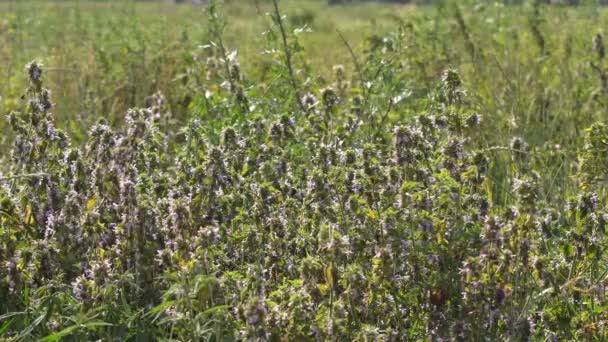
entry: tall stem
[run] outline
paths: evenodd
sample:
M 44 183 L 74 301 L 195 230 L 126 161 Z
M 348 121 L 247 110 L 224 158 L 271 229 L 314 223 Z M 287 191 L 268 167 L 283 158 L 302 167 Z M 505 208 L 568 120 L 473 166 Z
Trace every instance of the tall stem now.
M 288 69 L 289 74 L 292 87 L 294 90 L 297 102 L 300 108 L 305 112 L 306 110 L 301 98 L 298 83 L 293 69 L 292 60 L 292 55 L 287 40 L 287 35 L 283 24 L 283 20 L 279 10 L 278 4 L 278 0 L 273 0 L 276 21 L 282 36 L 282 41 L 285 57 L 285 63 Z

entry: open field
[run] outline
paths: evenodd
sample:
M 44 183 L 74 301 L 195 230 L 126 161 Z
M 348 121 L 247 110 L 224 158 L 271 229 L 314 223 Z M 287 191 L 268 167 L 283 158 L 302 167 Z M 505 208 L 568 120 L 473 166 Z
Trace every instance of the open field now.
M 208 38 L 205 12 L 201 6 L 177 5 L 167 3 L 97 2 L 42 2 L 0 3 L 0 57 L 8 64 L 0 70 L 2 79 L 0 91 L 4 98 L 0 103 L 0 109 L 6 112 L 14 109 L 24 87 L 23 65 L 35 58 L 48 66 L 46 84 L 53 92 L 57 111 L 71 116 L 59 121 L 62 127 L 79 134 L 101 115 L 121 116 L 126 109 L 143 103 L 145 97 L 159 89 L 177 103 L 185 93 L 177 84 L 175 78 L 194 66 L 193 55 Z M 354 45 L 360 43 L 372 32 L 387 32 L 411 7 L 362 4 L 354 6 L 326 7 L 322 1 L 306 1 L 302 4 L 293 0 L 285 6 L 294 25 L 302 26 L 308 24 L 315 31 L 301 35 L 301 43 L 306 46 L 307 54 L 301 58 L 308 64 L 319 69 L 318 74 L 328 74 L 334 64 L 348 64 L 350 58 L 336 32 L 340 30 Z M 257 79 L 270 61 L 259 54 L 267 47 L 262 33 L 268 29 L 269 21 L 265 14 L 270 7 L 265 3 L 258 10 L 252 1 L 226 5 L 226 18 L 233 18 L 225 32 L 226 45 L 238 51 L 242 66 Z M 72 115 L 79 115 L 79 122 L 70 121 Z
M 187 341 L 404 341 L 415 340 L 602 341 L 608 339 L 608 265 L 608 174 L 608 62 L 604 45 L 608 11 L 589 2 L 579 6 L 551 6 L 532 1 L 516 6 L 470 1 L 448 1 L 428 6 L 368 3 L 328 6 L 325 1 L 233 1 L 208 7 L 157 2 L 14 1 L 0 3 L 0 239 L 0 341 L 166 340 Z

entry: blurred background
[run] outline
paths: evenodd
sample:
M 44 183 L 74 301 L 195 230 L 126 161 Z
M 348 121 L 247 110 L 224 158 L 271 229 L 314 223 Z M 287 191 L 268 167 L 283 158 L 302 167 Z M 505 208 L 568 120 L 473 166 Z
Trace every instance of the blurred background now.
M 577 140 L 577 130 L 603 115 L 605 104 L 597 99 L 603 74 L 591 65 L 595 60 L 592 40 L 607 27 L 606 9 L 600 0 L 512 0 L 496 1 L 402 0 L 380 1 L 330 0 L 281 0 L 280 4 L 290 30 L 297 39 L 297 64 L 302 83 L 322 85 L 331 77 L 334 66 L 342 65 L 353 75 L 353 60 L 345 41 L 361 59 L 373 49 L 392 49 L 402 77 L 407 80 L 412 96 L 424 97 L 447 66 L 459 70 L 480 111 L 497 118 L 498 129 L 525 137 L 531 143 L 558 143 L 565 146 Z M 193 77 L 205 77 L 208 54 L 204 46 L 211 42 L 205 1 L 2 1 L 0 5 L 0 113 L 4 114 L 19 108 L 25 84 L 24 65 L 35 59 L 45 64 L 45 86 L 52 90 L 58 125 L 69 132 L 75 142 L 82 141 L 92 123 L 104 116 L 114 125 L 119 124 L 128 108 L 142 106 L 148 96 L 160 90 L 165 95 L 178 121 L 186 118 L 201 90 L 192 84 Z M 221 4 L 224 44 L 237 57 L 252 92 L 271 83 L 269 69 L 273 67 L 267 35 L 271 22 L 266 13 L 271 11 L 271 2 L 266 0 L 224 0 Z M 572 134 L 555 134 L 532 123 L 572 130 Z M 4 140 L 11 139 L 3 119 L 0 124 Z

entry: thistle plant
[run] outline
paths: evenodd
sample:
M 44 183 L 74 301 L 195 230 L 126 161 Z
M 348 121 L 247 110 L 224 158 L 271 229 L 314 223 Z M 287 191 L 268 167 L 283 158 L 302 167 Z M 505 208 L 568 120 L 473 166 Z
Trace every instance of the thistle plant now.
M 19 107 L 7 117 L 15 138 L 0 181 L 0 336 L 8 340 L 234 340 L 257 341 L 299 340 L 362 341 L 453 340 L 601 340 L 606 338 L 606 204 L 605 177 L 608 130 L 601 122 L 591 125 L 577 149 L 564 151 L 540 145 L 515 124 L 510 135 L 490 140 L 487 128 L 500 123 L 469 86 L 480 91 L 466 67 L 441 62 L 428 84 L 414 82 L 425 67 L 406 40 L 420 23 L 400 25 L 396 32 L 370 39 L 361 55 L 342 38 L 356 70 L 338 64 L 326 80 L 299 59 L 303 54 L 277 3 L 273 0 L 269 41 L 275 83 L 262 87 L 236 59 L 223 34 L 227 24 L 216 5 L 210 6 L 209 46 L 194 48 L 186 72 L 175 79 L 189 110 L 158 91 L 124 112 L 120 125 L 100 117 L 80 143 L 57 128 L 51 92 L 45 89 L 47 72 L 38 61 L 26 65 L 27 86 Z M 480 32 L 456 14 L 469 45 Z M 600 39 L 595 38 L 595 59 L 604 59 Z M 544 167 L 546 160 L 563 162 L 559 170 Z M 564 173 L 564 184 L 555 185 L 560 173 Z M 493 53 L 484 49 L 484 60 Z

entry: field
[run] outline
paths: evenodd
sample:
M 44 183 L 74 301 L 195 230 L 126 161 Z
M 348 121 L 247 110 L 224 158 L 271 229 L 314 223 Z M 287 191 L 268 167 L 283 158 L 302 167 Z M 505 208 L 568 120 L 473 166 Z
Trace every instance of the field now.
M 207 6 L 158 2 L 18 1 L 0 2 L 0 205 L 0 341 L 414 341 L 603 341 L 608 339 L 608 201 L 608 66 L 603 33 L 608 24 L 608 9 L 583 0 L 579 6 L 548 5 L 534 0 L 515 6 L 485 1 L 441 1 L 434 5 L 362 3 L 329 6 L 326 1 L 216 1 Z

